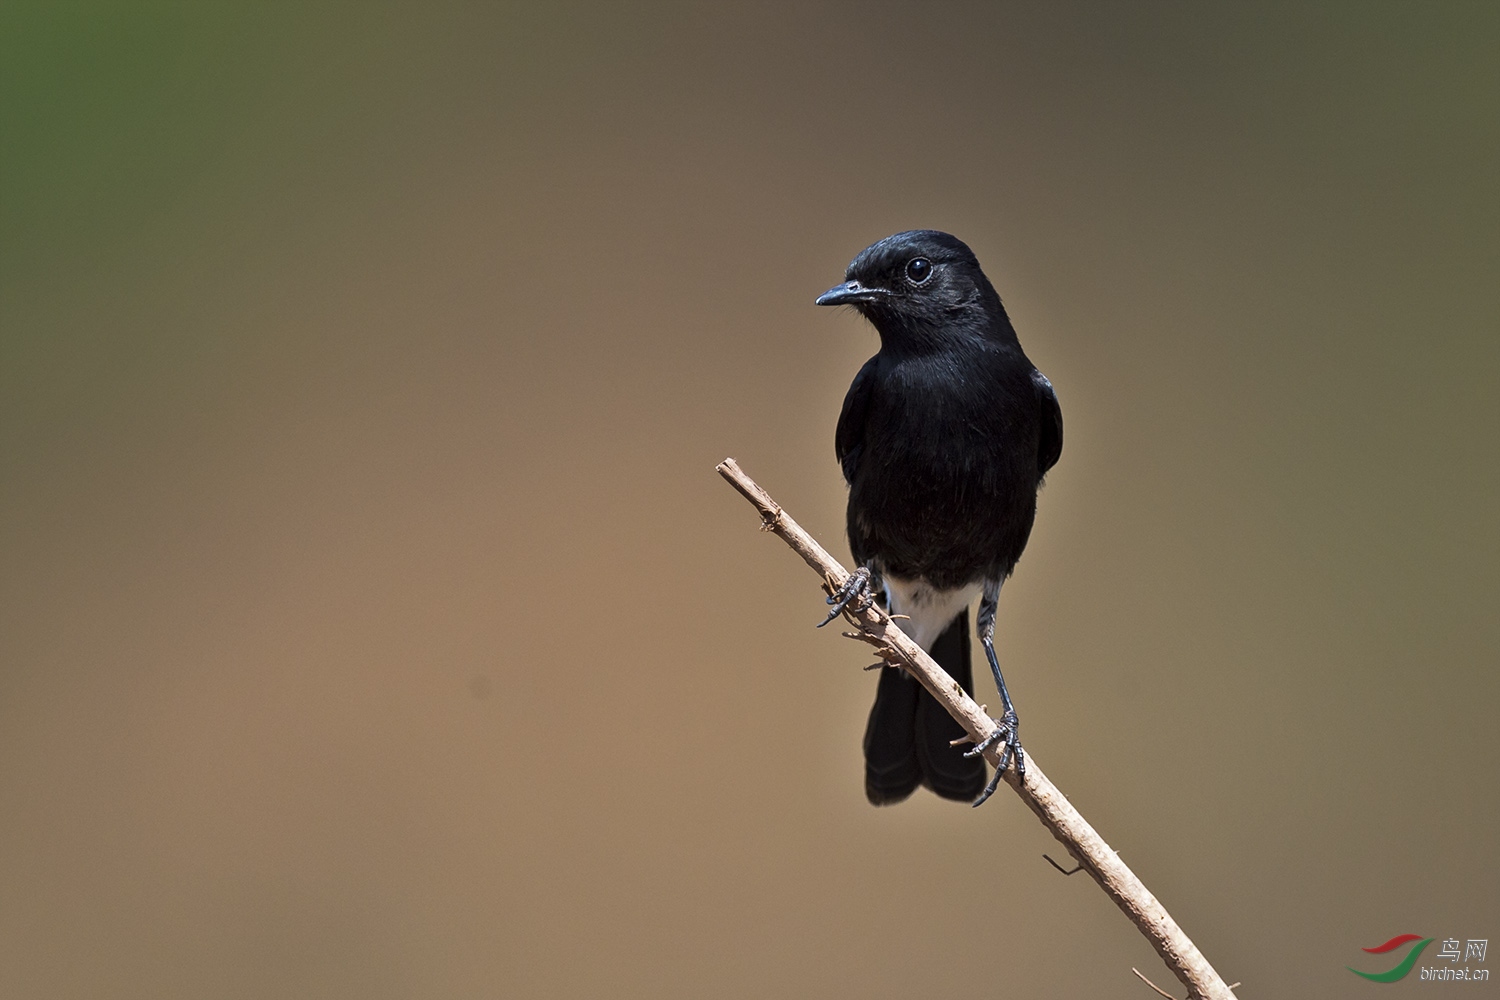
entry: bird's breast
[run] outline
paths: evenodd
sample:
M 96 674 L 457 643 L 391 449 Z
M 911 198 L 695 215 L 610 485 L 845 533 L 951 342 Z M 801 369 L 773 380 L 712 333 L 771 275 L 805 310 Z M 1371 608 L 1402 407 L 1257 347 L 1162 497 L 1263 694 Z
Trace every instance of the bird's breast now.
M 886 573 L 914 580 L 924 578 L 942 591 L 964 588 L 981 578 L 1004 578 L 1021 554 L 1034 517 L 1037 480 L 1038 427 L 1028 369 L 1016 375 L 990 359 L 946 358 L 895 366 L 884 375 L 869 406 L 858 471 L 850 483 L 849 529 L 858 559 L 874 558 Z

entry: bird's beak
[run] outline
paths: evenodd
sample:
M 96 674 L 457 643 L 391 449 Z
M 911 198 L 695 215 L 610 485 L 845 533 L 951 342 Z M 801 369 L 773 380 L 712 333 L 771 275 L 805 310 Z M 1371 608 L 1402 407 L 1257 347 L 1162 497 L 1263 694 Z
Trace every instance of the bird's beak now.
M 865 286 L 856 280 L 850 280 L 831 288 L 816 299 L 815 304 L 822 306 L 840 305 L 875 301 L 888 295 L 888 291 L 880 288 Z

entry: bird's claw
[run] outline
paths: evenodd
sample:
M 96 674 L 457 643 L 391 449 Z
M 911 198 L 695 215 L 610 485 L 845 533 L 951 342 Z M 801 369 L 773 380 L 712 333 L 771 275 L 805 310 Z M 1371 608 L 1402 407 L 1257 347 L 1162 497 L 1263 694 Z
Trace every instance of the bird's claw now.
M 837 592 L 829 596 L 825 601 L 832 607 L 826 618 L 816 627 L 821 628 L 833 621 L 852 605 L 855 611 L 861 611 L 868 607 L 874 600 L 870 585 L 872 574 L 868 568 L 860 567 L 849 576 Z
M 1014 760 L 1017 776 L 1024 779 L 1025 773 L 1025 758 L 1018 734 L 1019 721 L 1014 710 L 1007 710 L 999 719 L 995 719 L 996 728 L 963 756 L 968 757 L 978 756 L 999 741 L 1004 743 L 998 764 L 990 781 L 982 793 L 973 803 L 974 808 L 982 805 L 995 791 L 1012 759 Z

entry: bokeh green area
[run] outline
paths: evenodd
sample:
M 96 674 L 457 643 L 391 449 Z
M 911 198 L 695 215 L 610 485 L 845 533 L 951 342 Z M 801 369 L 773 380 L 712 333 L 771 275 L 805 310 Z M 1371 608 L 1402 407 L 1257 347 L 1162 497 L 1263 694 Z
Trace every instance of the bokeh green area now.
M 974 811 L 924 795 L 889 810 L 863 803 L 859 743 L 873 683 L 862 651 L 822 630 L 815 581 L 711 470 L 731 453 L 829 547 L 846 555 L 832 429 L 845 386 L 876 341 L 856 318 L 811 307 L 860 247 L 899 228 L 943 227 L 972 244 L 1063 404 L 1068 436 L 1026 557 L 1003 596 L 998 635 L 1030 751 L 1246 996 L 1364 996 L 1360 950 L 1401 933 L 1479 939 L 1500 933 L 1500 408 L 1500 14 L 1493 5 L 970 4 L 10 4 L 0 6 L 0 994 L 16 997 L 1138 995 L 1132 964 L 1166 984 L 1152 951 L 1094 886 L 1048 867 L 1058 848 L 1012 795 Z

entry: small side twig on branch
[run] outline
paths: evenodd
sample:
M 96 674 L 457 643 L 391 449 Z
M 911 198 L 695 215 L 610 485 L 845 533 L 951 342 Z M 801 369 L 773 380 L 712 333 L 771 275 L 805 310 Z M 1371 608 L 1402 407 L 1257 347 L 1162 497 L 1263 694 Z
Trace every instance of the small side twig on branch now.
M 1084 866 L 1080 863 L 1071 869 L 1065 869 L 1054 860 L 1048 854 L 1043 854 L 1044 859 L 1048 861 L 1055 869 L 1065 876 L 1070 876 L 1084 869 Z
M 1127 915 L 1189 991 L 1189 1000 L 1235 1000 L 1233 992 L 1154 896 L 1044 774 L 1029 751 L 1024 781 L 1017 778 L 1014 766 L 1006 771 L 1005 780 L 1056 838 Z M 859 630 L 844 635 L 872 644 L 883 661 L 900 665 L 919 681 L 960 724 L 974 742 L 981 742 L 996 728 L 993 721 L 973 699 L 878 607 L 873 604 L 859 610 L 850 607 L 844 614 Z M 825 591 L 831 595 L 842 586 L 850 574 L 731 459 L 724 460 L 716 470 L 760 512 L 763 529 L 776 533 L 822 578 Z M 998 764 L 999 744 L 984 752 L 992 767 Z

